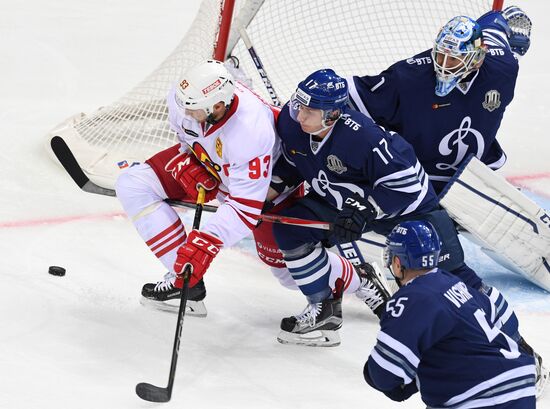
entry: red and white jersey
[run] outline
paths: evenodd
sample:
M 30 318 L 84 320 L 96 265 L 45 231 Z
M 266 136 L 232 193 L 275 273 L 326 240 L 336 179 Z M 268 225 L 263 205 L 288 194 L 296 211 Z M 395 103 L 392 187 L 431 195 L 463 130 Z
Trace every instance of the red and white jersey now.
M 278 158 L 280 143 L 275 130 L 275 115 L 277 108 L 272 107 L 243 85 L 237 82 L 233 101 L 229 110 L 219 123 L 206 127 L 184 113 L 175 103 L 175 87 L 168 94 L 169 121 L 172 129 L 177 132 L 183 151 L 192 150 L 196 156 L 210 172 L 220 180 L 220 207 L 201 229 L 207 232 L 214 234 L 222 240 L 225 246 L 231 246 L 247 236 L 257 223 L 257 217 L 260 213 L 267 195 L 272 173 L 272 166 Z

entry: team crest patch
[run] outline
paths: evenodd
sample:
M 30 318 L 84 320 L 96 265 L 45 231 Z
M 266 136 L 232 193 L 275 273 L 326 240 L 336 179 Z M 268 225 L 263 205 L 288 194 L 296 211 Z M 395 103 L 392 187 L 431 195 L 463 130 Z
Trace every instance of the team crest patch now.
M 310 143 L 311 149 L 313 153 L 316 153 L 319 147 L 319 143 L 315 141 L 311 141 Z
M 333 155 L 329 155 L 327 158 L 327 168 L 332 171 L 338 174 L 341 174 L 347 171 L 347 168 L 337 156 Z
M 491 112 L 500 107 L 501 103 L 500 98 L 500 93 L 496 90 L 489 90 L 485 95 L 485 99 L 483 103 L 482 104 L 483 108 L 487 109 L 490 113 Z
M 217 137 L 215 143 L 215 147 L 217 155 L 221 158 L 222 158 L 222 151 L 223 145 L 219 137 Z

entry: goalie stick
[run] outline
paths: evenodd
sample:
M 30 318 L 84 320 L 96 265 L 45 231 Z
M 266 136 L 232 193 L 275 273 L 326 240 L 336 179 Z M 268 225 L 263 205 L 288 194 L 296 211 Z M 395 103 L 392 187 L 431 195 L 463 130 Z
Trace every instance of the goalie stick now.
M 59 136 L 54 136 L 50 142 L 51 147 L 55 155 L 66 171 L 77 185 L 85 192 L 115 197 L 116 193 L 114 189 L 105 188 L 98 185 L 89 179 L 80 166 L 74 155 L 64 140 Z M 284 224 L 296 225 L 325 230 L 331 230 L 333 224 L 323 221 L 309 220 L 270 214 L 263 214 L 258 216 L 258 220 Z M 175 200 L 166 200 L 167 203 L 174 207 L 187 208 L 195 208 L 197 204 Z M 202 205 L 203 210 L 211 212 L 216 212 L 219 207 L 211 205 Z
M 136 393 L 141 399 L 153 402 L 168 402 L 171 398 L 178 358 L 182 329 L 189 292 L 189 284 L 191 272 L 191 265 L 187 264 L 183 273 L 183 290 L 182 292 L 173 347 L 171 364 L 168 383 L 167 387 L 160 387 L 147 383 L 140 383 L 135 386 Z M 198 196 L 193 224 L 193 229 L 198 230 L 200 226 L 200 221 L 202 214 L 205 195 L 205 190 L 200 187 Z

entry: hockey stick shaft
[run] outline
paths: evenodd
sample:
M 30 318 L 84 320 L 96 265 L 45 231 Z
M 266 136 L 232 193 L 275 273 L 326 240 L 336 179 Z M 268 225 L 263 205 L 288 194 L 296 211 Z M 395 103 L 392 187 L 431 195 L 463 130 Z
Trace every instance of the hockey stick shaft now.
M 141 398 L 148 401 L 157 402 L 165 402 L 170 401 L 174 383 L 181 340 L 181 336 L 186 308 L 189 292 L 189 284 L 191 272 L 191 265 L 186 265 L 183 275 L 183 285 L 178 313 L 175 335 L 173 346 L 171 364 L 169 375 L 168 384 L 166 388 L 159 387 L 146 383 L 141 383 L 136 386 L 136 394 Z M 203 208 L 205 196 L 205 191 L 200 187 L 196 207 L 193 224 L 193 229 L 199 229 Z
M 298 218 L 266 213 L 267 214 L 261 214 L 256 217 L 258 221 L 263 221 L 275 223 L 300 226 L 319 229 L 324 230 L 332 230 L 332 223 L 328 222 L 315 220 L 305 219 Z M 174 207 L 178 207 L 187 208 L 191 207 L 191 203 L 174 200 L 166 200 L 167 203 Z M 213 206 L 209 206 L 211 207 L 217 210 L 217 207 Z
M 77 185 L 85 192 L 109 196 L 116 196 L 115 190 L 101 187 L 89 179 L 80 166 L 74 155 L 64 140 L 58 136 L 54 136 L 50 143 L 53 151 L 61 164 Z M 326 230 L 331 230 L 331 224 L 326 222 L 320 221 L 301 219 L 269 214 L 262 214 L 257 219 L 277 223 L 295 225 Z M 196 208 L 196 204 L 182 201 L 168 199 L 166 202 L 173 207 L 188 208 Z M 219 207 L 211 205 L 202 205 L 202 209 L 209 212 L 216 212 Z
M 280 100 L 275 90 L 262 62 L 255 49 L 244 27 L 240 25 L 239 32 L 244 43 L 262 80 L 267 91 L 275 106 L 279 107 L 282 105 Z

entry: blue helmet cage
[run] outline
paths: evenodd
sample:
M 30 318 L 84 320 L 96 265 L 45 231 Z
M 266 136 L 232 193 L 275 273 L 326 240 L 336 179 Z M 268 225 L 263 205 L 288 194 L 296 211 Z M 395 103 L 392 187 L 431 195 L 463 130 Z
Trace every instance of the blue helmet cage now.
M 479 68 L 484 59 L 487 49 L 484 44 L 482 30 L 478 22 L 467 16 L 457 16 L 444 25 L 436 37 L 432 51 L 432 56 L 436 78 L 435 94 L 439 96 L 445 96 L 453 90 L 460 80 Z M 451 68 L 446 66 L 448 57 L 452 57 L 461 62 L 457 65 Z M 443 55 L 443 64 L 437 63 L 437 54 Z
M 394 257 L 398 256 L 404 268 L 416 270 L 421 269 L 429 269 L 437 267 L 441 247 L 438 235 L 434 228 L 429 222 L 423 221 L 407 221 L 397 225 L 387 237 L 386 242 L 386 247 L 384 251 L 384 263 L 387 268 L 390 268 Z
M 301 106 L 306 106 L 310 108 L 322 110 L 323 126 L 326 126 L 326 121 L 334 121 L 340 118 L 348 101 L 348 85 L 346 80 L 338 75 L 331 69 L 323 69 L 314 72 L 301 82 L 299 83 L 297 88 L 290 101 L 289 108 L 291 117 L 296 121 Z M 338 111 L 336 115 L 333 112 Z

